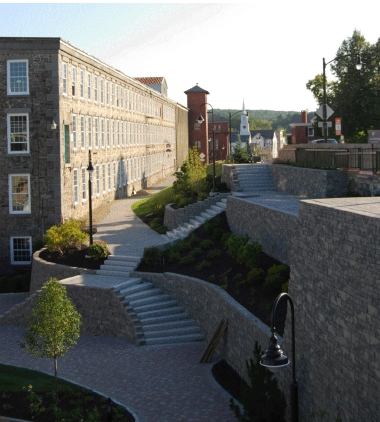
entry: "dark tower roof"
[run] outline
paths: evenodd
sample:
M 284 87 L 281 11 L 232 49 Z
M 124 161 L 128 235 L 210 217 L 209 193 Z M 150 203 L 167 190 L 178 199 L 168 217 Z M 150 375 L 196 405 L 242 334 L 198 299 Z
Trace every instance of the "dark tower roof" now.
M 191 93 L 195 93 L 199 92 L 198 93 L 202 92 L 203 93 L 208 94 L 210 93 L 206 90 L 205 90 L 198 86 L 198 83 L 197 85 L 188 90 L 184 92 L 186 94 Z

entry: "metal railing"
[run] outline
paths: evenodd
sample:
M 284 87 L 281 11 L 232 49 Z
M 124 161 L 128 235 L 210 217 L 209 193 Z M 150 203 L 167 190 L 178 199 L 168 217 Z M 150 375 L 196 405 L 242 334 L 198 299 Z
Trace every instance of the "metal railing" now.
M 375 149 L 372 145 L 372 148 L 348 148 L 345 150 L 340 149 L 338 150 L 313 148 L 299 149 L 295 150 L 296 163 L 303 165 L 324 166 L 332 168 L 358 169 L 364 171 L 371 171 L 375 172 L 380 171 L 380 148 Z

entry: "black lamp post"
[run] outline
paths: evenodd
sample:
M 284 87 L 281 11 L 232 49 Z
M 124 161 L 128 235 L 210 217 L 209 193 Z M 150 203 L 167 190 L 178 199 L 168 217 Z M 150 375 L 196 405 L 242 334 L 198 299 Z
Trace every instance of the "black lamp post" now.
M 89 188 L 89 220 L 90 240 L 90 245 L 94 244 L 93 243 L 93 237 L 92 216 L 92 177 L 94 170 L 94 168 L 92 164 L 91 154 L 91 150 L 89 150 L 89 162 L 87 170 L 89 174 L 89 180 L 88 184 Z
M 215 184 L 216 178 L 215 157 L 215 135 L 214 120 L 213 107 L 208 103 L 204 103 L 200 106 L 200 110 L 204 105 L 208 105 L 211 107 L 212 123 L 212 141 L 213 161 L 213 185 L 212 192 L 217 192 L 216 186 Z M 197 119 L 197 123 L 201 124 L 205 121 L 201 113 Z M 208 129 L 207 127 L 207 131 L 208 133 Z
M 323 115 L 323 128 L 324 142 L 327 143 L 328 141 L 327 114 L 327 104 L 326 81 L 326 66 L 332 62 L 340 59 L 344 57 L 351 57 L 354 55 L 350 54 L 339 56 L 335 58 L 326 63 L 324 57 L 323 60 Z M 357 61 L 355 66 L 357 70 L 361 70 L 362 66 L 361 58 L 360 55 L 357 55 Z
M 271 331 L 272 333 L 268 347 L 265 353 L 261 357 L 260 364 L 273 371 L 288 366 L 290 362 L 287 356 L 283 354 L 281 347 L 277 342 L 277 338 L 275 335 L 275 317 L 277 306 L 282 299 L 286 299 L 290 304 L 292 316 L 291 335 L 292 333 L 292 379 L 290 387 L 291 422 L 298 422 L 298 384 L 296 380 L 295 363 L 295 335 L 294 312 L 294 308 L 293 301 L 287 293 L 282 293 L 276 298 L 272 308 L 271 319 Z

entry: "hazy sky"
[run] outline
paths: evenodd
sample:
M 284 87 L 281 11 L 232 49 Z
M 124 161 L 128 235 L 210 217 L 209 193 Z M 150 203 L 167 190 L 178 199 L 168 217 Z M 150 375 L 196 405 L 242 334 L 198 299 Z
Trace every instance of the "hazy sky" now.
M 380 36 L 379 18 L 380 4 L 373 0 L 363 0 L 359 2 L 335 1 L 280 0 L 262 1 L 251 0 L 250 3 L 21 3 L 0 3 L 0 36 L 31 37 L 59 37 L 132 77 L 143 76 L 164 76 L 167 80 L 169 98 L 186 106 L 185 91 L 197 84 L 211 93 L 207 99 L 213 108 L 240 109 L 244 100 L 247 109 L 295 110 L 307 109 L 313 112 L 317 106 L 311 94 L 306 88 L 307 81 L 322 71 L 322 59 L 333 60 L 343 40 L 351 36 L 355 29 L 359 30 L 368 42 L 375 43 Z

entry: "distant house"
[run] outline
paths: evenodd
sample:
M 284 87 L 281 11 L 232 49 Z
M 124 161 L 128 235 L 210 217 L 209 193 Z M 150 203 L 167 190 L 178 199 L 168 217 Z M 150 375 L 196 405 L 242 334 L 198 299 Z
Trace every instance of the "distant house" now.
M 299 122 L 294 122 L 290 124 L 292 144 L 300 144 L 307 143 L 315 139 L 316 139 L 315 134 L 313 122 L 308 122 L 308 115 L 307 111 L 303 110 L 300 115 L 300 118 Z
M 134 79 L 148 86 L 161 94 L 166 97 L 168 96 L 168 88 L 166 80 L 164 77 L 136 77 Z

